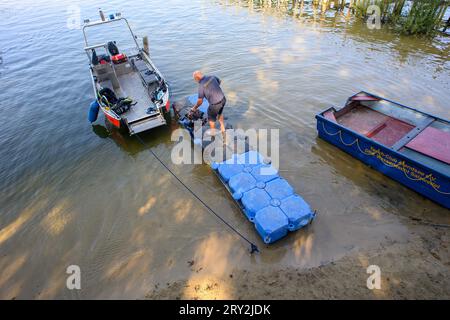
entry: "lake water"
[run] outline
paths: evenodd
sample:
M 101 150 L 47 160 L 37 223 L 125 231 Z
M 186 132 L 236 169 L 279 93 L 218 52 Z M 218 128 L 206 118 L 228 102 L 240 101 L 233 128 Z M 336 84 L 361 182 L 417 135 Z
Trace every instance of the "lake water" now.
M 331 105 L 342 105 L 348 96 L 362 89 L 449 119 L 450 77 L 449 38 L 439 37 L 433 40 L 400 36 L 385 30 L 369 30 L 364 23 L 355 22 L 331 10 L 325 14 L 307 9 L 308 16 L 290 16 L 281 8 L 251 6 L 249 1 L 170 0 L 160 1 L 20 1 L 3 0 L 0 5 L 0 122 L 2 126 L 0 133 L 0 298 L 139 298 L 155 286 L 181 279 L 196 281 L 227 276 L 231 269 L 266 270 L 288 267 L 314 267 L 363 248 L 375 247 L 386 241 L 408 241 L 406 221 L 410 215 L 442 223 L 449 223 L 448 211 L 364 165 L 355 159 L 316 137 L 314 114 Z M 138 36 L 149 35 L 152 59 L 170 83 L 173 101 L 197 91 L 191 76 L 195 68 L 220 76 L 228 100 L 225 115 L 235 128 L 280 128 L 280 170 L 292 185 L 320 214 L 314 224 L 269 247 L 263 245 L 252 226 L 243 216 L 207 165 L 173 165 L 170 161 L 172 147 L 171 132 L 178 127 L 174 118 L 168 127 L 149 132 L 142 136 L 155 153 L 198 195 L 263 250 L 259 255 L 249 255 L 247 245 L 234 235 L 173 179 L 135 138 L 106 130 L 102 116 L 93 127 L 87 120 L 87 111 L 93 96 L 81 30 L 68 28 L 69 12 L 79 9 L 82 18 L 96 18 L 98 6 L 108 13 L 119 11 L 128 18 Z M 77 264 L 81 268 L 82 290 L 67 290 L 66 285 L 66 267 Z M 231 286 L 224 297 L 234 297 Z

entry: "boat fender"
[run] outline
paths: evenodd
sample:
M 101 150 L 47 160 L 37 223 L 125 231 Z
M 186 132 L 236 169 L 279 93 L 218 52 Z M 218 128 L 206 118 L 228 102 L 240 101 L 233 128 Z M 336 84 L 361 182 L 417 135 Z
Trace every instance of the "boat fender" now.
M 95 99 L 90 105 L 88 116 L 88 120 L 92 123 L 96 121 L 98 117 L 99 109 L 99 105 L 97 101 Z

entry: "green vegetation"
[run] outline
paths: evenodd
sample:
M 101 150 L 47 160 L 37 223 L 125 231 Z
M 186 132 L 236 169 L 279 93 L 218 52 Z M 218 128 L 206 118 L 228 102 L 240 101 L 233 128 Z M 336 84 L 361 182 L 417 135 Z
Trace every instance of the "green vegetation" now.
M 443 17 L 447 9 L 448 5 L 439 0 L 421 0 L 419 1 L 415 0 L 413 3 L 408 15 L 398 20 L 403 33 L 410 34 L 432 34 L 434 31 L 442 26 Z
M 352 10 L 357 17 L 367 18 L 369 13 L 366 11 L 370 5 L 377 5 L 380 9 L 380 18 L 381 22 L 386 23 L 394 27 L 404 34 L 421 34 L 430 35 L 443 26 L 443 18 L 445 13 L 448 8 L 448 2 L 441 0 L 414 0 L 410 1 L 404 0 L 357 0 L 355 6 Z
M 349 14 L 361 19 L 366 19 L 373 15 L 372 10 L 367 11 L 371 5 L 375 5 L 379 7 L 380 11 L 380 22 L 393 28 L 402 33 L 410 35 L 415 34 L 430 35 L 434 35 L 437 30 L 442 30 L 446 24 L 443 20 L 450 2 L 449 0 L 247 0 L 254 5 L 263 8 L 272 7 L 283 8 L 292 15 L 296 15 L 296 10 L 303 10 L 303 5 L 309 5 L 316 10 L 326 11 L 330 9 L 340 11 L 345 11 Z

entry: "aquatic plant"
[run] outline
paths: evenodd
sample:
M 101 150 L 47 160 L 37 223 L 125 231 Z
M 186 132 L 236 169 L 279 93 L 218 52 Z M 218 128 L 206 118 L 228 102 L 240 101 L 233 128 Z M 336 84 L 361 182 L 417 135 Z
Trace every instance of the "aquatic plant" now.
M 396 20 L 399 25 L 401 32 L 408 34 L 430 34 L 440 28 L 443 22 L 443 17 L 448 7 L 448 3 L 438 0 L 415 0 L 412 4 L 411 8 L 405 17 L 401 17 Z
M 371 4 L 371 0 L 356 0 L 356 2 L 353 8 L 353 12 L 357 17 L 362 18 L 366 18 L 367 16 L 367 12 L 368 8 Z
M 391 17 L 392 21 L 397 21 L 400 16 L 401 16 L 406 0 L 399 0 L 394 2 L 394 6 L 392 10 Z
M 337 11 L 342 11 L 347 10 L 348 15 L 352 14 L 359 19 L 367 19 L 373 12 L 368 12 L 368 8 L 372 5 L 378 6 L 380 10 L 380 21 L 385 24 L 405 34 L 419 34 L 432 35 L 437 30 L 445 26 L 443 19 L 449 4 L 449 0 L 247 0 L 255 5 L 266 8 L 274 7 L 285 12 L 290 15 L 302 15 L 304 3 L 324 12 L 331 8 Z
M 377 5 L 380 9 L 380 20 L 393 26 L 401 32 L 407 34 L 422 34 L 429 35 L 440 28 L 443 22 L 444 15 L 448 7 L 448 2 L 441 0 L 417 0 L 409 1 L 406 7 L 407 0 L 356 0 L 355 6 L 352 9 L 356 17 L 367 19 L 368 15 L 367 11 L 370 5 Z

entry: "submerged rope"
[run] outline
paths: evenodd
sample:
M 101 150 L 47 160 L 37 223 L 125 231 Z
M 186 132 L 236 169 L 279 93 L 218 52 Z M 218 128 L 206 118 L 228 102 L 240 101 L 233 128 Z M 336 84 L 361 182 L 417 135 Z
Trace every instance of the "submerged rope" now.
M 250 244 L 250 253 L 252 254 L 256 252 L 260 252 L 257 246 L 242 234 L 228 222 L 217 213 L 207 204 L 188 187 L 183 181 L 179 179 L 173 171 L 159 158 L 148 144 L 147 145 L 137 133 L 135 135 L 143 146 L 147 148 L 151 153 L 166 170 L 182 185 L 200 202 L 213 214 L 241 238 L 249 244 Z

